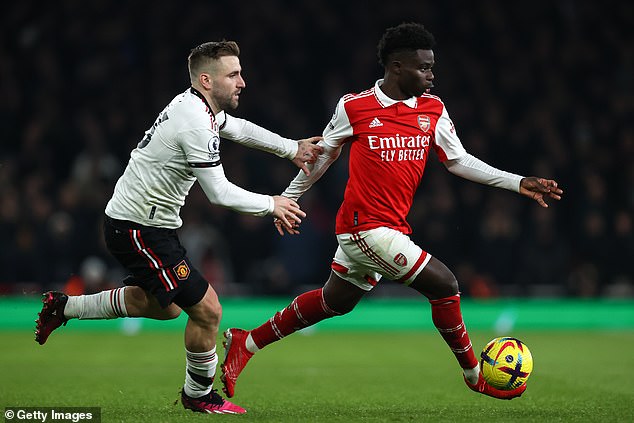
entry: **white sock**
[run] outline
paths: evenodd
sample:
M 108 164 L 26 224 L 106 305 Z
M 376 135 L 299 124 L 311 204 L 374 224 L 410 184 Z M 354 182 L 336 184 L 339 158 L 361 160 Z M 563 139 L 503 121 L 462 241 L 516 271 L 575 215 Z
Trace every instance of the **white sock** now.
M 467 380 L 473 385 L 477 383 L 479 378 L 480 368 L 479 364 L 474 367 L 475 368 L 469 369 L 463 369 L 464 374 Z
M 64 316 L 67 318 L 90 319 L 112 319 L 120 317 L 128 317 L 125 301 L 125 290 L 127 286 L 115 289 L 101 292 L 96 294 L 75 296 L 70 296 L 64 310 Z
M 251 335 L 251 333 L 249 333 L 245 341 L 245 345 L 247 350 L 252 353 L 256 353 L 259 349 L 259 348 L 255 343 Z
M 197 398 L 206 395 L 211 391 L 218 361 L 216 350 L 216 346 L 208 352 L 203 352 L 197 353 L 186 350 L 186 356 L 187 362 L 184 389 L 185 394 L 190 397 Z

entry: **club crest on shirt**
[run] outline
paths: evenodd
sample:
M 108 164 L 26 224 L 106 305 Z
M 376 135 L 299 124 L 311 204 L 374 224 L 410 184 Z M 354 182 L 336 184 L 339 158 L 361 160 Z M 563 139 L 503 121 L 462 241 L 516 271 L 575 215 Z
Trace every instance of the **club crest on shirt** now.
M 400 253 L 398 253 L 393 259 L 395 263 L 401 266 L 406 266 L 408 262 L 406 257 L 404 254 Z
M 430 128 L 431 122 L 430 123 L 430 118 L 426 115 L 420 115 L 417 117 L 417 121 L 419 126 L 423 132 L 427 132 Z
M 185 260 L 183 260 L 177 264 L 173 269 L 176 276 L 179 280 L 186 280 L 190 274 L 190 270 Z

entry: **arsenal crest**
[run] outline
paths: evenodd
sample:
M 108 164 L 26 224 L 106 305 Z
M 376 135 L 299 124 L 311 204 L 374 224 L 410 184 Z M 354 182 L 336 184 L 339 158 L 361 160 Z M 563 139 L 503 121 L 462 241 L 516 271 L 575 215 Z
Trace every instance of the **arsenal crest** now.
M 427 132 L 430 128 L 431 122 L 430 123 L 430 118 L 426 115 L 420 115 L 417 117 L 417 121 L 419 126 L 423 132 Z
M 406 266 L 407 264 L 407 259 L 405 255 L 401 253 L 398 253 L 393 259 L 395 263 L 401 266 Z

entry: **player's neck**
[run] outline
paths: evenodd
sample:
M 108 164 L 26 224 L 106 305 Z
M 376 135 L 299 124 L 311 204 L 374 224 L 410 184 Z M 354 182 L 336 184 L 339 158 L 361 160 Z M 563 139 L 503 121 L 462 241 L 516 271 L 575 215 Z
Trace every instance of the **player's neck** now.
M 394 100 L 405 100 L 410 97 L 400 90 L 397 84 L 387 75 L 386 75 L 381 85 L 379 86 L 382 92 L 389 97 Z

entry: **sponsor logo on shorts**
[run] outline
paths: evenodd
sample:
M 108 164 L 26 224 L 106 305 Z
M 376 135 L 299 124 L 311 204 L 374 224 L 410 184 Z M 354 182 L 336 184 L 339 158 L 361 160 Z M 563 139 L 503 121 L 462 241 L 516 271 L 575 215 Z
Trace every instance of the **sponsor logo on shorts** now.
M 176 265 L 173 269 L 176 276 L 179 280 L 183 280 L 187 279 L 190 273 L 190 269 L 184 259 L 181 262 Z
M 405 255 L 401 253 L 399 253 L 394 257 L 393 261 L 397 264 L 401 266 L 406 266 L 408 261 Z

